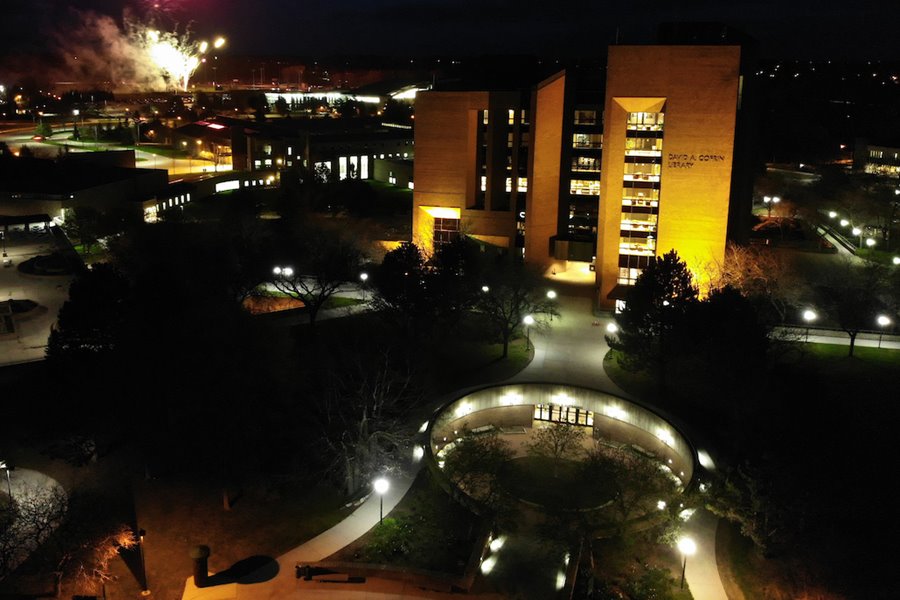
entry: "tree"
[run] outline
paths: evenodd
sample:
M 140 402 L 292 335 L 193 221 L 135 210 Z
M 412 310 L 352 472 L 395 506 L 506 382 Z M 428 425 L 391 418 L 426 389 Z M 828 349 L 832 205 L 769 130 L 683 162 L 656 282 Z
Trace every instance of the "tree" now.
M 34 132 L 34 136 L 41 136 L 47 138 L 51 137 L 53 133 L 51 125 L 41 120 L 36 126 Z
M 4 580 L 26 559 L 45 542 L 48 538 L 64 521 L 68 508 L 68 499 L 64 490 L 57 486 L 49 487 L 25 485 L 17 490 L 15 498 L 6 503 L 0 504 L 0 544 L 0 581 Z
M 745 464 L 736 468 L 727 470 L 722 478 L 713 485 L 707 498 L 707 507 L 713 514 L 738 524 L 743 535 L 749 538 L 763 555 L 770 555 L 785 545 L 802 525 L 800 511 L 787 509 L 786 497 L 794 497 L 797 504 L 804 504 L 804 498 L 796 498 L 796 486 L 790 486 L 784 491 L 776 475 L 782 467 L 771 464 L 755 465 Z
M 614 488 L 614 495 L 612 503 L 601 515 L 608 521 L 604 524 L 613 530 L 616 535 L 622 536 L 636 520 L 645 515 L 658 514 L 661 500 L 668 511 L 677 511 L 683 501 L 679 484 L 673 474 L 664 473 L 660 462 L 622 447 L 613 447 L 597 444 L 587 454 L 586 458 L 582 461 L 582 478 L 591 478 L 595 477 L 608 480 Z
M 502 358 L 507 358 L 510 339 L 522 327 L 524 317 L 529 314 L 538 319 L 542 316 L 559 316 L 555 301 L 548 299 L 543 292 L 543 280 L 538 273 L 520 262 L 510 259 L 500 258 L 492 264 L 488 265 L 484 275 L 484 283 L 487 288 L 475 301 L 475 310 L 487 319 L 493 338 L 502 344 Z M 547 326 L 543 320 L 536 320 L 536 327 Z
M 328 230 L 308 228 L 297 234 L 295 240 L 288 243 L 287 253 L 282 262 L 284 267 L 278 268 L 273 283 L 278 290 L 288 296 L 304 303 L 308 313 L 310 326 L 314 328 L 319 312 L 325 305 L 346 283 L 354 278 L 361 262 L 362 255 L 354 244 L 337 233 Z
M 527 448 L 528 453 L 535 456 L 547 457 L 552 460 L 554 469 L 553 476 L 558 477 L 559 464 L 564 460 L 577 458 L 583 451 L 583 445 L 586 435 L 584 428 L 564 423 L 554 423 L 534 429 L 533 439 L 528 443 Z
M 116 268 L 101 262 L 89 270 L 82 271 L 73 281 L 69 290 L 69 297 L 60 310 L 57 325 L 51 332 L 47 349 L 47 357 L 52 360 L 67 360 L 93 359 L 99 355 L 107 355 L 117 349 L 121 333 L 130 310 L 131 291 L 129 283 Z
M 729 241 L 726 250 L 724 260 L 712 266 L 710 277 L 712 289 L 732 287 L 756 304 L 765 321 L 773 323 L 784 323 L 789 306 L 795 304 L 804 286 L 789 274 L 779 253 L 769 246 L 742 246 Z
M 95 208 L 85 206 L 71 209 L 65 209 L 65 220 L 62 227 L 68 237 L 76 239 L 82 244 L 85 253 L 89 253 L 93 245 L 97 243 L 99 235 L 100 218 L 100 214 Z
M 283 96 L 279 96 L 274 104 L 275 111 L 281 116 L 285 116 L 289 114 L 289 107 L 287 102 Z
M 847 333 L 850 339 L 849 356 L 853 357 L 856 338 L 860 331 L 875 328 L 877 314 L 885 307 L 880 295 L 885 291 L 887 278 L 885 267 L 879 264 L 869 263 L 860 266 L 844 260 L 837 268 L 830 269 L 817 287 L 818 296 L 829 315 L 835 319 L 841 329 Z
M 507 442 L 501 438 L 496 430 L 477 434 L 467 431 L 446 456 L 443 469 L 445 474 L 452 483 L 478 502 L 496 516 L 509 506 L 506 493 L 500 484 L 500 476 L 508 467 L 508 463 L 514 458 L 515 453 Z
M 680 259 L 674 249 L 661 256 L 653 258 L 628 291 L 624 309 L 615 317 L 619 328 L 617 335 L 606 338 L 611 348 L 623 353 L 619 360 L 624 368 L 635 371 L 656 367 L 660 389 L 666 386 L 667 364 L 677 345 L 677 337 L 684 322 L 684 317 L 689 308 L 698 301 L 698 289 L 685 262 Z
M 413 435 L 408 418 L 408 410 L 421 402 L 421 395 L 410 373 L 393 366 L 388 355 L 379 356 L 376 363 L 360 354 L 349 366 L 345 363 L 341 373 L 331 368 L 331 376 L 314 401 L 314 417 L 321 431 L 320 443 L 327 449 L 326 469 L 331 476 L 342 484 L 347 494 L 352 494 L 373 480 L 376 475 L 400 471 Z

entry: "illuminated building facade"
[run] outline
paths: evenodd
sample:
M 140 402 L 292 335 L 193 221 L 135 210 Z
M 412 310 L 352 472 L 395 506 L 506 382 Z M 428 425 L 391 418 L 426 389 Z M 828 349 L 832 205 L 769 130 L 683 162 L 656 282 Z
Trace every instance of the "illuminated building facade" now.
M 418 95 L 416 105 L 416 154 L 414 166 L 413 242 L 430 252 L 438 244 L 451 240 L 462 233 L 491 245 L 508 249 L 521 248 L 527 183 L 530 124 L 526 92 L 425 92 Z
M 602 206 L 599 223 L 600 235 L 596 262 L 600 306 L 611 309 L 653 257 L 674 249 L 689 266 L 702 288 L 709 264 L 723 260 L 728 226 L 737 110 L 741 101 L 740 46 L 672 46 L 612 46 L 609 50 L 604 121 L 603 178 L 601 188 Z
M 674 248 L 688 264 L 701 285 L 709 264 L 723 259 L 726 236 L 745 211 L 749 215 L 749 187 L 733 185 L 737 115 L 742 101 L 741 46 L 733 45 L 611 46 L 604 81 L 602 68 L 565 70 L 538 83 L 530 95 L 520 92 L 427 92 L 419 94 L 416 105 L 416 144 L 413 241 L 427 251 L 461 233 L 522 254 L 527 262 L 541 267 L 550 278 L 596 286 L 599 306 L 611 310 L 652 258 Z

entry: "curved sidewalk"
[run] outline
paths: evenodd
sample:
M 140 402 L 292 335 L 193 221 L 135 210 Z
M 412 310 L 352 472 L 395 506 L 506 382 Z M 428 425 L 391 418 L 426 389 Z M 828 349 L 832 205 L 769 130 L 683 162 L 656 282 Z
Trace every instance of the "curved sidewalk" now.
M 374 527 L 379 522 L 379 498 L 373 493 L 351 514 L 332 528 L 277 558 L 279 569 L 275 577 L 263 583 L 247 584 L 234 583 L 199 589 L 194 586 L 192 576 L 187 579 L 182 600 L 284 600 L 308 598 L 394 600 L 417 598 L 449 598 L 451 594 L 425 591 L 403 582 L 370 577 L 364 585 L 310 583 L 296 579 L 294 565 L 320 561 L 350 544 Z M 625 397 L 630 397 L 610 379 L 603 368 L 603 360 L 609 348 L 604 338 L 609 318 L 597 318 L 592 315 L 591 299 L 565 296 L 559 298 L 560 317 L 554 319 L 549 330 L 543 333 L 532 332 L 531 339 L 534 345 L 534 357 L 527 367 L 506 382 L 536 381 L 561 382 L 597 389 Z M 696 554 L 688 559 L 687 580 L 695 600 L 727 600 L 716 566 L 715 545 L 716 517 L 699 509 L 685 527 L 686 531 L 695 538 L 698 548 Z M 414 464 L 404 477 L 395 479 L 384 499 L 385 516 L 397 506 L 411 486 L 420 465 Z M 495 594 L 483 595 L 469 594 L 472 598 L 500 598 Z

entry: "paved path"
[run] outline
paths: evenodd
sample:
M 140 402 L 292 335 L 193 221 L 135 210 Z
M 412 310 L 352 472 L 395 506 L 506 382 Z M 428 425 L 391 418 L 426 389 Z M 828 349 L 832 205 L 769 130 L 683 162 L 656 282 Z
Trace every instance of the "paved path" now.
M 396 600 L 414 598 L 443 598 L 451 595 L 421 590 L 405 583 L 370 577 L 364 585 L 334 584 L 297 580 L 294 569 L 295 565 L 322 560 L 359 538 L 377 524 L 379 517 L 379 498 L 373 494 L 341 523 L 278 558 L 279 573 L 268 582 L 252 584 L 229 584 L 200 589 L 194 586 L 192 577 L 187 579 L 182 600 L 288 600 L 308 598 L 326 598 L 338 600 Z M 603 359 L 609 349 L 604 338 L 610 317 L 593 317 L 590 298 L 560 296 L 559 301 L 561 317 L 553 319 L 550 330 L 542 332 L 533 331 L 531 337 L 535 350 L 534 358 L 526 368 L 506 382 L 540 381 L 565 383 L 588 387 L 627 397 L 609 378 L 603 368 Z M 727 600 L 716 569 L 715 554 L 715 533 L 717 518 L 699 510 L 688 524 L 688 530 L 697 542 L 698 553 L 690 558 L 687 579 L 696 600 Z M 407 476 L 396 481 L 384 498 L 385 516 L 399 503 L 408 490 L 415 475 L 415 466 Z M 468 594 L 474 598 L 500 598 L 497 594 Z M 342 309 L 337 309 L 331 316 L 339 316 Z M 217 566 L 212 554 L 210 566 Z M 221 565 L 221 570 L 231 565 Z
M 39 506 L 45 502 L 49 502 L 59 492 L 65 493 L 63 487 L 54 479 L 41 472 L 29 469 L 17 468 L 8 473 L 5 469 L 0 469 L 0 487 L 4 493 L 11 494 L 12 501 L 17 504 L 27 501 L 29 505 L 33 504 Z M 2 534 L 16 540 L 22 540 L 13 544 L 15 549 L 8 565 L 9 572 L 13 571 L 20 564 L 51 534 L 55 527 L 53 523 L 47 523 L 51 527 L 40 536 L 36 538 L 30 528 L 36 525 L 32 522 L 26 522 L 18 519 Z
M 59 310 L 68 296 L 68 290 L 72 277 L 68 276 L 38 277 L 25 275 L 18 271 L 17 266 L 22 262 L 38 255 L 47 255 L 57 249 L 52 235 L 48 234 L 40 236 L 29 234 L 25 240 L 18 241 L 10 240 L 7 246 L 7 252 L 12 262 L 11 267 L 0 267 L 0 301 L 29 299 L 35 301 L 40 307 L 26 317 L 16 319 L 16 336 L 9 339 L 0 339 L 0 366 L 40 360 L 45 357 L 46 347 L 51 328 L 56 321 Z

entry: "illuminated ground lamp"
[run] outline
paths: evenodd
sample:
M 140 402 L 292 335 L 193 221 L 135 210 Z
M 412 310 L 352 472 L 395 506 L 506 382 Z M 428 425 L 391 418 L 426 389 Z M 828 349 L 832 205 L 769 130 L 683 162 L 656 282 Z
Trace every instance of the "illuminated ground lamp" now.
M 809 340 L 809 333 L 810 323 L 814 322 L 818 317 L 817 313 L 811 309 L 807 309 L 803 311 L 802 316 L 807 325 L 806 328 L 806 342 L 810 341 Z
M 524 325 L 525 323 L 526 341 L 526 352 L 531 348 L 530 343 L 530 328 L 535 322 L 535 318 L 531 315 L 526 315 L 523 320 Z
M 386 478 L 382 477 L 373 481 L 373 490 L 379 495 L 380 505 L 380 513 L 379 524 L 383 523 L 383 500 L 384 494 L 388 491 L 390 486 L 389 482 Z
M 697 546 L 694 540 L 688 537 L 683 537 L 678 540 L 677 545 L 679 551 L 682 555 L 683 559 L 681 579 L 680 588 L 684 589 L 686 566 L 687 557 L 696 553 Z
M 879 315 L 876 320 L 877 323 L 880 329 L 879 334 L 878 348 L 881 348 L 882 340 L 884 329 L 892 323 L 891 319 L 885 315 Z

